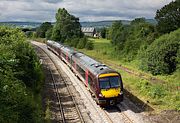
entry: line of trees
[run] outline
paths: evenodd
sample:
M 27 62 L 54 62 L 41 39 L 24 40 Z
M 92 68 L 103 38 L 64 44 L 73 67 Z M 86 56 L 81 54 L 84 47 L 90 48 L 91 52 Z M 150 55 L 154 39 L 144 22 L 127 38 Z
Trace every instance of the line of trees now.
M 179 68 L 179 64 L 180 54 L 179 56 L 180 48 L 180 30 L 178 30 L 180 27 L 180 0 L 170 2 L 168 5 L 166 5 L 159 10 L 157 10 L 155 18 L 157 22 L 157 26 L 149 23 L 145 21 L 145 18 L 137 18 L 133 20 L 130 24 L 131 25 L 123 25 L 121 21 L 118 21 L 114 22 L 110 28 L 105 28 L 100 31 L 103 35 L 102 37 L 106 38 L 111 40 L 111 42 L 114 46 L 114 50 L 113 54 L 118 54 L 121 59 L 123 58 L 124 60 L 129 62 L 137 59 L 141 61 L 140 68 L 143 70 L 149 71 L 153 74 L 155 75 L 160 74 L 170 74 Z
M 56 14 L 56 21 L 54 25 L 48 22 L 42 23 L 42 25 L 37 29 L 36 33 L 36 37 L 44 38 L 52 40 L 63 43 L 70 46 L 81 49 L 85 48 L 91 50 L 93 49 L 93 45 L 92 41 L 89 41 L 87 37 L 85 37 L 81 30 L 81 26 L 78 18 L 73 15 L 69 14 L 67 10 L 64 8 L 60 8 Z
M 41 68 L 41 66 L 32 46 L 27 42 L 24 34 L 20 29 L 7 27 L 3 26 L 0 26 L 0 82 L 0 122 L 5 123 L 21 123 L 30 122 L 28 123 L 42 122 L 42 118 L 41 105 L 36 99 L 40 92 L 42 84 L 43 78 L 43 74 Z

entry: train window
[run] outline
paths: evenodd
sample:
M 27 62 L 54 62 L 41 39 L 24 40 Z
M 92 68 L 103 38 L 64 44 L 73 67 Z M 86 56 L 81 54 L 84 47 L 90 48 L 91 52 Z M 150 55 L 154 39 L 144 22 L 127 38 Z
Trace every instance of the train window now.
M 102 89 L 106 89 L 110 88 L 109 78 L 100 78 L 99 80 L 101 90 Z
M 72 60 L 72 64 L 74 67 L 75 68 L 76 63 L 74 63 L 76 62 Z
M 88 77 L 88 84 L 92 86 L 93 82 L 92 78 L 89 76 Z
M 119 87 L 120 85 L 120 81 L 118 76 L 116 77 L 111 77 L 109 78 L 111 87 Z
M 118 76 L 113 76 L 115 77 L 109 77 L 101 78 L 99 79 L 100 87 L 100 88 L 105 89 L 107 89 L 111 87 L 113 88 L 118 87 L 120 87 L 120 80 Z
M 81 67 L 80 68 L 78 64 L 77 68 L 78 66 L 78 70 L 82 77 L 85 79 L 85 72 Z

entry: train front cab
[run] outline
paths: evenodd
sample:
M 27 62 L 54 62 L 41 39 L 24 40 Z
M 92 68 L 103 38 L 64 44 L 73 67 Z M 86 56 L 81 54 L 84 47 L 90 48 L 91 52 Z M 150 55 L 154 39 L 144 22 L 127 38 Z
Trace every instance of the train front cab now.
M 98 76 L 99 90 L 98 100 L 98 104 L 102 106 L 110 105 L 114 105 L 123 101 L 123 86 L 121 76 L 117 73 L 107 73 L 105 74 L 101 74 Z

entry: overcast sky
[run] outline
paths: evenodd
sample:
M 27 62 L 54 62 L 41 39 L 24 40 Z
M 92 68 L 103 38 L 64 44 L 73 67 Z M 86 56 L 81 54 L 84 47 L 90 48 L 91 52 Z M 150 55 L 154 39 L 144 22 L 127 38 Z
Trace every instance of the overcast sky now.
M 58 8 L 65 8 L 72 14 L 80 18 L 80 21 L 94 21 L 109 20 L 126 19 L 130 20 L 138 17 L 153 18 L 154 18 L 157 9 L 159 9 L 165 5 L 172 1 L 173 0 L 0 0 L 0 21 L 34 21 L 36 22 L 55 21 L 55 13 L 57 12 Z

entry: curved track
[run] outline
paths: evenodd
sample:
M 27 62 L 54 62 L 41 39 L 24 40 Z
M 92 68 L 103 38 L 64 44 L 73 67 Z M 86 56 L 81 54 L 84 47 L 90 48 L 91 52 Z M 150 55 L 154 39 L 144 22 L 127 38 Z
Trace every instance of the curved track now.
M 38 47 L 37 48 L 38 52 L 42 55 L 43 55 L 43 61 L 46 65 L 47 66 L 52 66 L 48 68 L 51 75 L 53 87 L 54 87 L 54 91 L 57 98 L 58 105 L 57 103 L 59 110 L 58 108 L 59 113 L 57 113 L 57 116 L 59 120 L 59 122 L 66 123 L 75 122 L 79 122 L 83 123 L 85 122 L 78 107 L 76 100 L 74 99 L 73 92 L 72 94 L 70 87 L 69 89 L 68 83 L 66 79 L 63 75 L 62 70 L 58 69 L 56 65 L 49 55 L 44 51 Z
M 58 82 L 60 81 L 54 82 L 57 83 L 53 85 L 58 86 L 58 88 L 61 86 L 62 89 L 58 89 L 58 92 L 59 91 L 63 91 L 64 86 L 68 86 L 71 83 L 79 94 L 80 94 L 80 99 L 86 108 L 86 110 L 91 119 L 90 123 L 91 122 L 105 123 L 117 123 L 115 122 L 122 123 L 140 123 L 145 122 L 136 116 L 133 112 L 129 114 L 130 111 L 129 110 L 128 106 L 121 105 L 121 104 L 113 109 L 112 108 L 106 109 L 107 108 L 104 109 L 98 106 L 92 98 L 90 93 L 89 93 L 87 89 L 82 83 L 72 72 L 69 67 L 62 62 L 58 57 L 51 52 L 49 52 L 45 44 L 35 42 L 32 44 L 35 44 L 40 47 L 41 47 L 42 50 L 52 58 L 53 63 L 52 63 L 58 73 L 61 77 L 61 81 L 65 81 L 66 84 L 62 85 Z M 71 119 L 72 115 L 76 117 L 78 117 L 77 115 L 78 113 L 76 111 L 75 113 L 71 113 L 69 119 Z M 63 112 L 67 111 L 70 109 L 66 108 L 67 109 L 63 108 Z M 65 120 L 69 122 L 67 119 L 68 119 L 66 113 L 65 114 Z M 78 119 L 77 122 L 83 122 L 85 121 L 81 121 L 80 118 L 76 118 Z M 65 107 L 64 106 L 63 102 L 61 102 L 63 107 Z M 65 74 L 61 71 L 63 71 L 67 74 Z M 60 101 L 62 101 L 60 95 Z M 69 78 L 69 80 L 65 79 L 68 78 Z M 85 111 L 81 111 L 81 113 L 83 112 Z M 51 72 L 54 72 L 54 68 L 53 71 Z M 71 106 L 71 104 L 68 105 Z M 76 122 L 75 119 L 74 122 Z

